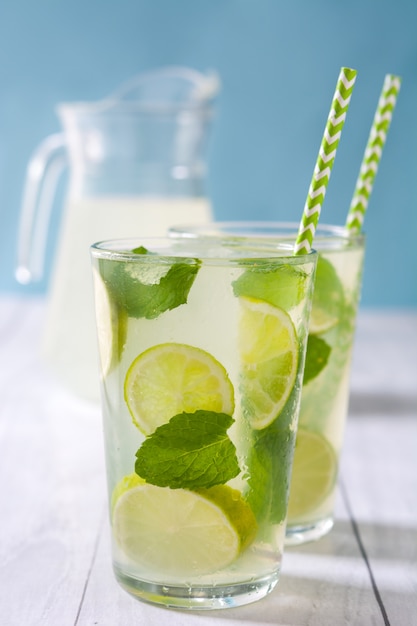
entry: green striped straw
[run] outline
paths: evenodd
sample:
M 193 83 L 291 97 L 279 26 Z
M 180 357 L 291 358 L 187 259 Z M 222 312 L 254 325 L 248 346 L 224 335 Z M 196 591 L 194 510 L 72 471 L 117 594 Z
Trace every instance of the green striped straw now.
M 356 78 L 357 72 L 353 69 L 342 67 L 340 72 L 317 160 L 304 208 L 303 214 L 294 248 L 294 254 L 300 254 L 304 252 L 310 252 L 331 172 L 335 158 Z
M 346 227 L 353 232 L 360 232 L 363 224 L 364 218 L 372 191 L 379 164 L 394 110 L 401 83 L 401 78 L 391 74 L 387 74 L 385 78 L 383 86 L 375 114 L 353 196 L 347 217 L 346 223 Z

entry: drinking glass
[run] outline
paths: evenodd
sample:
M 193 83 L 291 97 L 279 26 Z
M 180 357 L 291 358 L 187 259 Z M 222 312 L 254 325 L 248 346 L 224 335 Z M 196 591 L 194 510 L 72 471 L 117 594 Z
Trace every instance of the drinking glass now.
M 289 483 L 296 432 L 317 253 L 294 256 L 288 243 L 209 240 L 205 238 L 114 240 L 96 244 L 91 247 L 100 363 L 100 375 L 114 574 L 123 588 L 140 599 L 174 608 L 211 609 L 242 605 L 263 598 L 278 582 L 284 545 Z
M 334 524 L 334 508 L 339 462 L 348 410 L 350 369 L 357 311 L 360 296 L 365 244 L 364 234 L 356 234 L 345 228 L 332 225 L 318 225 L 313 244 L 319 255 L 316 274 L 312 311 L 310 319 L 309 333 L 300 412 L 291 483 L 286 536 L 286 544 L 297 544 L 320 538 L 331 530 Z M 298 224 L 283 222 L 217 222 L 203 226 L 176 226 L 170 230 L 172 236 L 188 238 L 198 235 L 209 237 L 223 236 L 232 241 L 247 237 L 254 239 L 285 239 L 294 243 L 298 229 Z

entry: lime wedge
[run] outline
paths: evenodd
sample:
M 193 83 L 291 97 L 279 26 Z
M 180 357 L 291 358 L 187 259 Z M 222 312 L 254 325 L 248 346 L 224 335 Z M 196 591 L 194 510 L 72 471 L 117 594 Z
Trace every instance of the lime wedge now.
M 120 496 L 133 487 L 144 484 L 146 481 L 134 472 L 130 474 L 123 477 L 115 486 L 111 495 L 111 499 L 110 503 L 111 507 L 112 512 L 116 503 Z
M 191 413 L 200 410 L 220 412 L 232 415 L 234 410 L 234 390 L 224 367 L 211 355 L 201 349 L 189 345 L 173 343 L 158 344 L 140 354 L 132 363 L 127 373 L 124 388 L 124 396 L 135 425 L 146 435 L 152 434 L 158 426 L 166 423 L 174 416 L 182 412 Z
M 207 489 L 199 490 L 199 493 L 214 503 L 221 507 L 237 531 L 240 539 L 240 549 L 242 550 L 252 543 L 256 535 L 257 529 L 257 522 L 253 512 L 249 505 L 243 498 L 239 491 L 226 485 L 218 485 Z
M 242 548 L 246 545 L 249 536 L 253 538 L 256 528 L 256 523 L 248 507 L 241 498 L 238 492 L 225 485 L 213 488 L 201 494 L 182 489 L 161 488 L 147 483 L 135 486 L 121 494 L 114 505 L 112 520 L 113 532 L 115 539 L 125 556 L 147 571 L 177 576 L 197 576 L 217 571 L 227 566 L 237 558 Z
M 310 319 L 309 332 L 316 334 L 322 334 L 330 330 L 337 325 L 342 313 L 344 304 L 344 293 L 342 285 L 335 269 L 329 261 L 321 256 L 319 256 L 317 265 L 312 308 Z
M 288 523 L 292 522 L 314 512 L 322 503 L 331 491 L 335 484 L 337 475 L 337 459 L 335 451 L 327 439 L 318 433 L 299 428 L 297 434 L 294 454 L 288 511 Z
M 283 310 L 264 301 L 251 298 L 240 297 L 241 313 L 239 327 L 239 344 L 242 367 L 240 385 L 243 412 L 253 429 L 263 429 L 275 420 L 284 406 L 293 388 L 297 376 L 299 347 L 295 329 L 290 316 Z
M 96 315 L 96 321 L 100 359 L 102 375 L 104 378 L 119 361 L 122 350 L 126 340 L 127 324 L 127 316 L 125 312 L 120 310 L 110 296 L 105 283 L 96 268 L 93 268 L 94 292 Z

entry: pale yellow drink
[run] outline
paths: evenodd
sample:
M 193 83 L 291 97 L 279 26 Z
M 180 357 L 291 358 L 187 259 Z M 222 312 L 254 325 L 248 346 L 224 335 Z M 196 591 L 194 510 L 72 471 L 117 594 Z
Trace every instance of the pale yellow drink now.
M 294 460 L 287 528 L 287 543 L 294 544 L 320 538 L 330 530 L 334 523 L 334 510 L 340 455 L 342 449 L 349 399 L 351 362 L 355 330 L 357 309 L 359 303 L 364 255 L 364 239 L 362 235 L 354 235 L 343 229 L 330 229 L 322 231 L 319 227 L 315 244 L 319 254 L 310 327 L 298 433 Z
M 125 589 L 141 599 L 168 606 L 205 609 L 235 606 L 259 599 L 271 591 L 278 581 L 283 551 L 291 463 L 295 439 L 316 254 L 294 257 L 289 246 L 178 240 L 141 240 L 108 242 L 92 248 L 101 371 L 102 398 L 113 561 L 116 578 Z

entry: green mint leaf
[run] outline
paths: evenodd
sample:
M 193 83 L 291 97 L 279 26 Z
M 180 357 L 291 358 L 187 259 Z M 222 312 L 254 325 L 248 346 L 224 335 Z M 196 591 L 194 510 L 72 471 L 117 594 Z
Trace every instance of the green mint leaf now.
M 271 269 L 270 265 L 260 265 L 252 269 L 246 270 L 233 284 L 234 296 L 243 296 L 257 298 L 265 301 L 273 305 L 284 309 L 288 309 L 298 305 L 305 296 L 306 282 L 307 275 L 302 271 L 290 265 L 284 265 L 278 268 Z
M 166 424 L 159 427 L 143 443 L 136 454 L 135 472 L 149 483 L 163 487 L 192 489 L 207 488 L 227 482 L 239 474 L 240 470 L 237 459 L 235 446 L 227 435 L 227 431 L 235 420 L 229 415 L 202 410 L 192 413 L 182 413 L 175 416 Z
M 281 523 L 285 519 L 289 494 L 291 466 L 296 434 L 294 429 L 299 409 L 299 397 L 298 390 L 293 390 L 279 418 L 262 431 L 254 431 L 247 437 L 251 440 L 247 457 L 247 488 L 244 494 L 244 498 L 250 506 L 259 524 L 265 522 L 275 524 Z
M 199 267 L 181 263 L 174 263 L 165 276 L 161 277 L 159 283 L 151 284 L 144 284 L 137 280 L 132 280 L 129 290 L 126 294 L 126 305 L 129 315 L 139 318 L 154 319 L 164 312 L 175 308 L 187 302 L 188 294 L 197 273 Z
M 103 259 L 100 269 L 101 274 L 108 287 L 113 299 L 120 308 L 126 311 L 129 317 L 154 319 L 166 311 L 173 309 L 187 302 L 189 292 L 200 267 L 200 261 L 196 259 L 192 259 L 188 262 L 173 260 L 172 264 L 165 267 L 158 264 L 139 264 L 117 261 L 107 262 Z M 136 248 L 133 253 L 148 255 L 146 249 Z
M 249 488 L 245 498 L 254 513 L 258 523 L 265 521 L 274 524 L 281 523 L 285 519 L 289 494 L 290 478 L 290 471 L 292 460 L 293 448 L 295 444 L 295 432 L 272 432 L 267 438 L 263 437 L 254 441 L 252 453 L 250 459 L 250 469 L 251 473 L 248 483 Z
M 331 351 L 331 347 L 321 338 L 311 333 L 308 337 L 303 383 L 305 385 L 319 374 L 327 364 Z
M 135 254 L 143 254 L 141 255 L 154 254 L 149 251 L 143 246 L 140 246 L 131 250 Z

